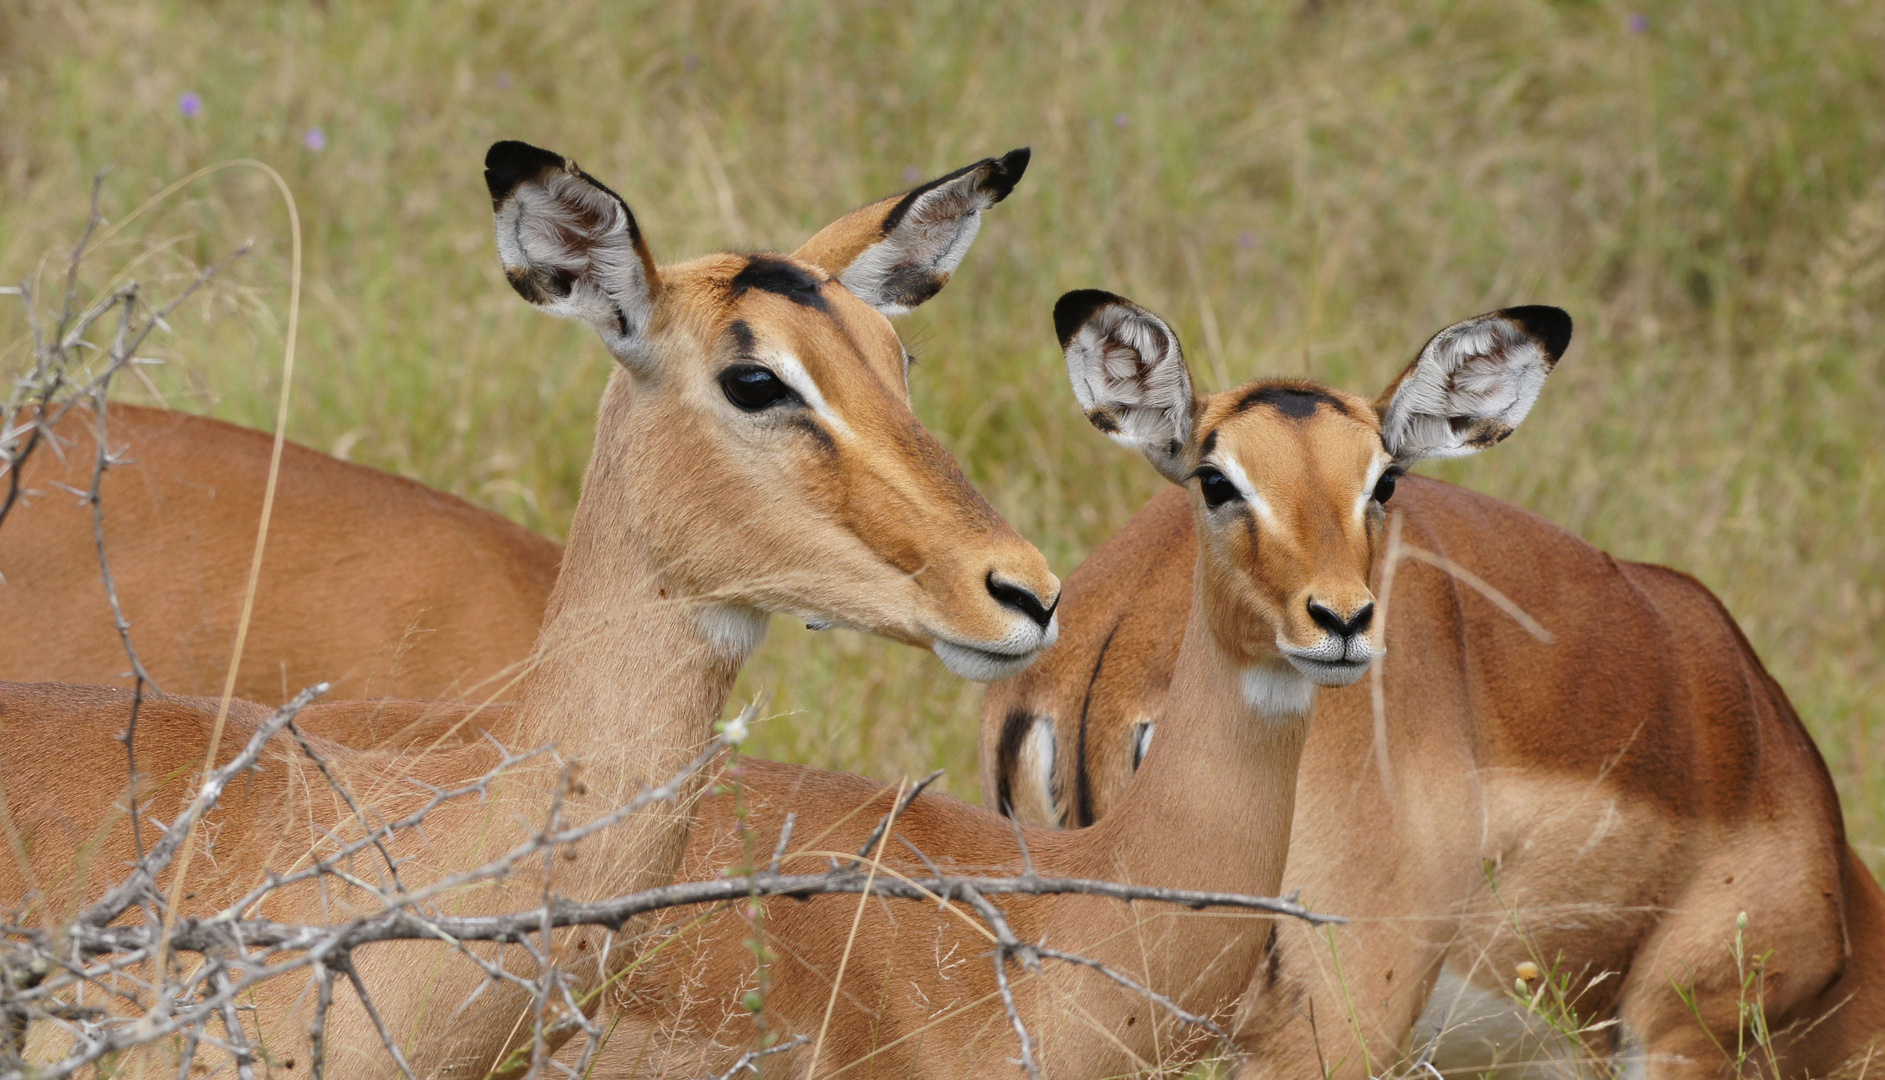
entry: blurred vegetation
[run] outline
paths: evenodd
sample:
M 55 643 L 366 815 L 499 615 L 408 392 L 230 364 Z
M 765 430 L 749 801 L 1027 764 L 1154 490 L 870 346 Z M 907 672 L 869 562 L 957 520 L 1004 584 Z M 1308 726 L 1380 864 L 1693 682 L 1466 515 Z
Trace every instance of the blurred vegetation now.
M 458 493 L 553 535 L 567 524 L 608 359 L 583 329 L 544 318 L 511 296 L 494 259 L 479 161 L 494 138 L 520 137 L 571 155 L 629 199 L 663 259 L 723 248 L 787 248 L 850 207 L 980 157 L 1031 143 L 1035 164 L 945 293 L 900 327 L 918 355 L 916 407 L 1001 510 L 1064 573 L 1129 517 L 1160 481 L 1089 429 L 1068 394 L 1047 313 L 1061 290 L 1095 284 L 1131 295 L 1178 325 L 1207 390 L 1263 374 L 1304 375 L 1372 393 L 1442 324 L 1511 302 L 1558 303 L 1577 317 L 1577 340 L 1523 433 L 1491 455 L 1433 471 L 1535 509 L 1617 554 L 1687 569 L 1720 593 L 1804 714 L 1838 777 L 1855 838 L 1877 865 L 1885 854 L 1885 771 L 1871 764 L 1885 730 L 1885 474 L 1878 456 L 1885 392 L 1885 7 L 1875 3 L 1708 2 L 1640 8 L 1599 0 L 1413 0 L 1407 3 L 805 3 L 786 0 L 410 4 L 0 0 L 0 280 L 28 278 L 76 235 L 91 174 L 110 166 L 106 214 L 120 216 L 166 182 L 224 158 L 257 156 L 288 174 L 307 227 L 307 293 L 291 437 Z M 259 247 L 165 337 L 150 396 L 260 427 L 271 423 L 286 290 L 287 227 L 269 187 L 250 173 L 205 180 L 116 238 L 116 263 L 159 287 L 251 236 Z M 839 632 L 815 637 L 782 620 L 744 681 L 785 710 L 760 737 L 766 753 L 893 778 L 947 765 L 953 791 L 973 797 L 978 691 L 923 654 Z M 8 309 L 0 333 L 12 365 L 23 328 Z

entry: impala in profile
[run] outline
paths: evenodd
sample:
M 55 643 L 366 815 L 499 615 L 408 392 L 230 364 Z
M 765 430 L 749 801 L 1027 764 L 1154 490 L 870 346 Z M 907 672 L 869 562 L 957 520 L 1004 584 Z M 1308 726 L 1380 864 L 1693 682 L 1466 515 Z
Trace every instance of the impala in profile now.
M 1028 159 L 1025 151 L 984 161 L 841 218 L 792 254 L 719 254 L 659 267 L 627 203 L 565 158 L 521 143 L 493 145 L 485 164 L 507 279 L 531 304 L 592 326 L 617 362 L 600 404 L 594 450 L 537 647 L 508 707 L 494 710 L 406 701 L 341 702 L 309 711 L 312 730 L 359 731 L 453 713 L 511 747 L 554 745 L 556 753 L 502 774 L 482 805 L 445 804 L 391 848 L 408 886 L 423 885 L 520 843 L 560 796 L 562 821 L 577 825 L 623 804 L 646 784 L 671 777 L 706 745 L 742 664 L 764 635 L 769 611 L 855 627 L 933 651 L 955 671 L 983 680 L 1016 673 L 1054 639 L 1058 584 L 1039 554 L 999 518 L 908 408 L 906 353 L 886 316 L 928 300 L 949 278 L 976 232 L 980 214 L 1009 193 Z M 81 903 L 134 857 L 132 831 L 121 810 L 127 693 L 96 686 L 0 683 L 0 774 L 18 859 L 0 869 L 0 897 L 25 920 L 52 927 Z M 426 942 L 362 949 L 351 961 L 419 1076 L 481 1076 L 532 1032 L 526 995 Z M 210 847 L 176 890 L 186 914 L 214 913 L 307 854 L 329 850 L 350 819 L 295 751 L 280 750 L 226 795 L 206 833 Z M 480 776 L 499 759 L 491 741 L 471 738 L 433 747 L 314 745 L 370 811 L 395 820 L 430 791 Z M 673 879 L 692 821 L 686 803 L 632 816 L 556 867 L 553 889 L 572 900 L 604 898 Z M 135 740 L 144 815 L 173 820 L 217 726 L 216 700 L 175 697 L 144 701 Z M 329 1076 L 398 1076 L 358 1000 L 343 989 L 327 1026 Z M 256 990 L 251 1034 L 283 1060 L 305 1045 L 312 994 L 282 978 Z M 380 904 L 326 880 L 275 890 L 249 915 L 317 924 Z M 531 908 L 551 884 L 536 866 L 452 896 L 463 914 Z M 566 971 L 579 995 L 604 984 L 635 955 L 623 939 L 584 930 L 563 941 L 599 960 Z M 226 759 L 268 710 L 238 701 L 219 744 Z M 580 764 L 580 787 L 567 787 L 562 763 Z

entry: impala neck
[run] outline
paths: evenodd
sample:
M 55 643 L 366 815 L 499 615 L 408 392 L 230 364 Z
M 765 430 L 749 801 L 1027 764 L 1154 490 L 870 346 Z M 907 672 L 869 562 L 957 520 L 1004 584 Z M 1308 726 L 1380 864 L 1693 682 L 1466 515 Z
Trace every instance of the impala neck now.
M 1273 895 L 1280 889 L 1292 822 L 1297 773 L 1309 721 L 1308 712 L 1277 716 L 1250 704 L 1244 690 L 1246 666 L 1214 636 L 1208 606 L 1212 595 L 1199 576 L 1194 585 L 1194 600 L 1169 691 L 1146 757 L 1119 804 L 1095 825 L 1073 834 L 1117 878 L 1181 888 Z
M 638 484 L 628 443 L 633 396 L 618 375 L 604 397 L 595 445 L 556 584 L 550 596 L 532 670 L 519 684 L 511 736 L 514 750 L 554 743 L 561 760 L 576 762 L 590 809 L 600 813 L 634 796 L 644 786 L 666 782 L 704 747 L 748 655 L 764 635 L 765 615 L 754 610 L 716 606 L 686 592 L 660 571 L 644 544 L 651 523 L 644 509 L 656 494 Z

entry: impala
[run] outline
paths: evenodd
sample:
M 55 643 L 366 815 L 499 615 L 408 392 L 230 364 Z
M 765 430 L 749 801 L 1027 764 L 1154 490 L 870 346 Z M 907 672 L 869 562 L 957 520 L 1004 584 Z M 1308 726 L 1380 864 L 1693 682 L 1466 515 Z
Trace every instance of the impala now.
M 235 694 L 252 700 L 279 701 L 317 680 L 330 683 L 328 698 L 507 698 L 536 638 L 561 555 L 558 546 L 500 516 L 414 482 L 289 443 L 285 444 L 266 550 Z M 115 403 L 107 407 L 108 448 L 125 456 L 103 480 L 104 530 L 112 574 L 141 662 L 164 693 L 220 695 L 227 674 L 271 455 L 270 436 L 206 417 Z M 64 453 L 43 449 L 29 461 L 22 482 L 43 495 L 13 508 L 0 528 L 0 627 L 33 627 L 32 633 L 9 633 L 0 649 L 0 679 L 115 684 L 130 665 L 112 620 L 94 541 L 93 509 L 60 489 L 88 490 L 97 453 L 97 419 L 89 410 L 72 410 L 52 429 Z
M 1317 687 L 1356 679 L 1382 646 L 1367 574 L 1383 533 L 1382 478 L 1428 455 L 1469 453 L 1494 441 L 1523 417 L 1562 345 L 1563 312 L 1531 307 L 1489 314 L 1444 331 L 1376 406 L 1365 399 L 1305 382 L 1260 382 L 1197 400 L 1175 333 L 1156 316 L 1113 294 L 1087 290 L 1063 296 L 1054 313 L 1076 396 L 1096 427 L 1143 454 L 1181 493 L 1202 545 L 1174 569 L 1190 578 L 1166 728 L 1115 813 L 1083 831 L 1023 830 L 1030 860 L 1042 874 L 1268 895 L 1281 883 L 1299 754 Z M 761 921 L 774 954 L 763 1012 L 770 1030 L 820 1035 L 783 1067 L 796 1074 L 979 1077 L 1017 1055 L 983 937 L 934 905 L 827 897 L 764 902 Z M 737 1002 L 756 980 L 749 923 L 732 912 L 682 934 L 610 995 L 620 1021 L 594 1072 L 597 1077 L 720 1073 L 754 1036 L 752 1015 Z M 1148 912 L 1090 896 L 1008 898 L 1004 912 L 1018 937 L 1101 960 L 1199 1014 L 1221 1013 L 1263 965 L 1275 928 L 1262 918 Z M 856 850 L 896 792 L 854 776 L 747 759 L 739 780 L 751 838 L 742 838 L 732 796 L 706 800 L 683 865 L 690 878 L 737 866 L 746 850 L 772 851 L 789 811 L 803 853 L 784 868 L 822 866 L 818 852 Z M 1086 967 L 1048 967 L 1016 987 L 1047 1077 L 1107 1077 L 1173 1063 L 1189 1046 L 1160 1010 Z M 1020 866 L 1017 830 L 998 815 L 943 796 L 922 795 L 897 817 L 883 857 L 899 873 L 926 874 L 922 856 L 942 867 Z
M 1730 944 L 1745 912 L 1744 955 L 1767 958 L 1752 992 L 1775 1033 L 1783 1076 L 1822 1077 L 1885 1047 L 1885 896 L 1848 845 L 1831 778 L 1794 711 L 1721 604 L 1697 581 L 1671 570 L 1613 559 L 1527 511 L 1442 482 L 1392 475 L 1375 494 L 1403 517 L 1402 539 L 1489 581 L 1554 637 L 1544 644 L 1473 588 L 1428 560 L 1400 560 L 1383 608 L 1391 613 L 1378 720 L 1368 684 L 1321 696 L 1303 755 L 1285 886 L 1353 919 L 1330 939 L 1291 925 L 1280 935 L 1280 983 L 1254 981 L 1245 1002 L 1245 1075 L 1365 1077 L 1426 1049 L 1434 1065 L 1475 1076 L 1498 1055 L 1536 1052 L 1621 1058 L 1628 1076 L 1721 1076 L 1751 1025 Z M 1201 535 L 1184 500 L 1166 494 L 1155 499 L 1065 583 L 1062 641 L 1028 672 L 988 691 L 981 738 L 984 798 L 1031 825 L 1080 829 L 1122 814 L 1182 715 L 1176 684 L 1190 559 Z M 1540 1046 L 1510 999 L 1516 974 L 1562 981 L 1589 1030 L 1581 1046 Z M 1235 803 L 1246 793 L 1221 784 L 1212 797 Z
M 503 775 L 483 805 L 448 804 L 394 848 L 409 886 L 473 864 L 528 837 L 563 791 L 562 821 L 578 825 L 674 774 L 704 747 L 743 662 L 765 634 L 767 611 L 849 625 L 932 650 L 955 671 L 981 680 L 1015 673 L 1053 640 L 1058 585 L 1039 554 L 1000 519 L 908 409 L 905 352 L 886 317 L 930 298 L 959 263 L 985 209 L 1006 195 L 1025 167 L 1026 151 L 987 160 L 840 218 L 793 254 L 716 255 L 658 268 L 625 201 L 560 156 L 509 141 L 493 146 L 485 162 L 504 270 L 515 290 L 539 308 L 591 324 L 617 361 L 600 406 L 595 446 L 534 658 L 493 732 L 514 748 L 554 744 L 557 753 Z M 86 865 L 118 869 L 133 853 L 119 801 L 128 694 L 104 688 L 14 683 L 0 689 L 0 775 L 28 862 L 0 870 L 0 893 L 15 907 L 34 885 L 35 920 L 53 922 L 91 891 Z M 362 951 L 353 961 L 421 1076 L 481 1076 L 530 1030 L 525 999 L 476 970 L 425 943 Z M 214 844 L 177 890 L 193 913 L 213 912 L 331 838 L 350 819 L 296 751 L 280 750 L 256 777 L 234 786 L 205 831 Z M 672 879 L 687 841 L 692 809 L 682 804 L 630 818 L 555 867 L 454 896 L 457 911 L 530 908 L 550 886 L 569 898 L 600 898 Z M 477 740 L 417 752 L 322 745 L 337 774 L 368 804 L 391 818 L 432 785 L 456 784 L 490 769 L 497 751 Z M 138 727 L 139 770 L 162 782 L 201 765 L 217 708 L 212 699 L 146 700 Z M 359 1001 L 348 996 L 328 1024 L 332 1076 L 394 1075 Z M 276 1051 L 306 1044 L 306 988 L 269 983 L 257 993 L 256 1029 Z M 278 891 L 255 915 L 321 923 L 376 900 L 327 887 Z M 421 717 L 438 712 L 437 702 L 357 702 L 330 706 L 341 713 Z M 168 819 L 188 794 L 174 781 L 147 794 L 142 811 Z M 238 702 L 224 754 L 240 746 L 265 709 Z M 633 953 L 619 947 L 571 975 L 598 983 Z M 605 935 L 580 933 L 563 940 L 576 952 L 600 949 Z M 580 764 L 580 785 L 566 784 L 563 763 Z

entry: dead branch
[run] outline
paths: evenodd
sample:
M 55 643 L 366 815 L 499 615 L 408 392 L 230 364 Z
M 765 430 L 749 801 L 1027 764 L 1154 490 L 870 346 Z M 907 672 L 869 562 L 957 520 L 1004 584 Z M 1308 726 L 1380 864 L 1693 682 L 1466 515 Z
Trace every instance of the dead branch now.
M 217 913 L 121 924 L 116 919 L 137 904 L 161 905 L 157 884 L 194 823 L 214 808 L 229 783 L 259 762 L 268 745 L 323 688 L 306 690 L 260 725 L 239 753 L 209 776 L 191 802 L 122 881 L 51 939 L 30 927 L 0 927 L 10 943 L 0 962 L 0 1016 L 6 1024 L 0 1046 L 0 1079 L 24 1075 L 25 1030 L 32 1023 L 55 1024 L 72 1038 L 73 1050 L 59 1062 L 37 1064 L 35 1076 L 66 1077 L 110 1055 L 161 1040 L 178 1038 L 186 1063 L 205 1047 L 217 1048 L 245 1076 L 258 1058 L 238 1017 L 239 1005 L 258 984 L 296 972 L 309 972 L 319 994 L 309 1032 L 315 1076 L 326 1068 L 326 1028 L 336 975 L 347 978 L 403 1075 L 413 1075 L 350 960 L 356 949 L 384 941 L 441 941 L 479 965 L 494 983 L 505 982 L 530 992 L 534 1009 L 527 1075 L 560 1065 L 545 1051 L 551 1036 L 578 1028 L 588 1040 L 582 1060 L 590 1060 L 603 1031 L 588 1019 L 552 960 L 547 940 L 554 930 L 583 926 L 619 931 L 640 916 L 680 907 L 721 904 L 763 897 L 859 896 L 964 904 L 992 933 L 998 986 L 1021 1047 L 1020 1065 L 1037 1078 L 1034 1045 L 1013 995 L 1006 967 L 1011 959 L 1034 971 L 1046 960 L 1085 965 L 1185 1022 L 1222 1036 L 1219 1026 L 1099 962 L 1018 938 L 990 896 L 1074 894 L 1185 907 L 1238 909 L 1323 923 L 1341 920 L 1307 910 L 1291 898 L 1269 898 L 1037 875 L 944 875 L 919 851 L 927 877 L 879 874 L 881 853 L 813 873 L 782 873 L 783 844 L 766 869 L 708 881 L 681 882 L 603 901 L 578 903 L 556 895 L 547 885 L 537 908 L 497 915 L 455 916 L 427 910 L 427 901 L 464 884 L 503 879 L 525 858 L 547 857 L 654 802 L 673 799 L 726 745 L 719 739 L 668 782 L 646 789 L 614 811 L 579 826 L 563 827 L 558 805 L 528 840 L 488 863 L 409 891 L 395 878 L 376 888 L 343 869 L 346 857 L 375 848 L 393 865 L 384 841 L 420 827 L 428 813 L 450 800 L 482 794 L 497 775 L 546 751 L 511 753 L 487 774 L 457 789 L 435 791 L 422 809 L 397 821 L 371 822 L 351 795 L 344 796 L 364 834 L 295 874 L 274 875 L 241 901 Z M 313 878 L 334 878 L 379 897 L 384 907 L 369 915 L 325 926 L 238 918 L 274 890 Z M 539 966 L 539 978 L 524 978 L 468 948 L 474 942 L 521 946 Z M 170 971 L 169 955 L 195 953 L 206 961 L 186 976 L 154 982 L 138 979 L 132 970 L 160 958 L 157 970 Z M 114 1014 L 76 1007 L 70 995 L 83 986 L 108 987 L 128 1008 Z M 800 1042 L 788 1040 L 743 1059 L 728 1075 Z M 338 776 L 322 768 L 327 784 L 342 791 Z M 319 760 L 312 745 L 301 739 L 302 751 Z

